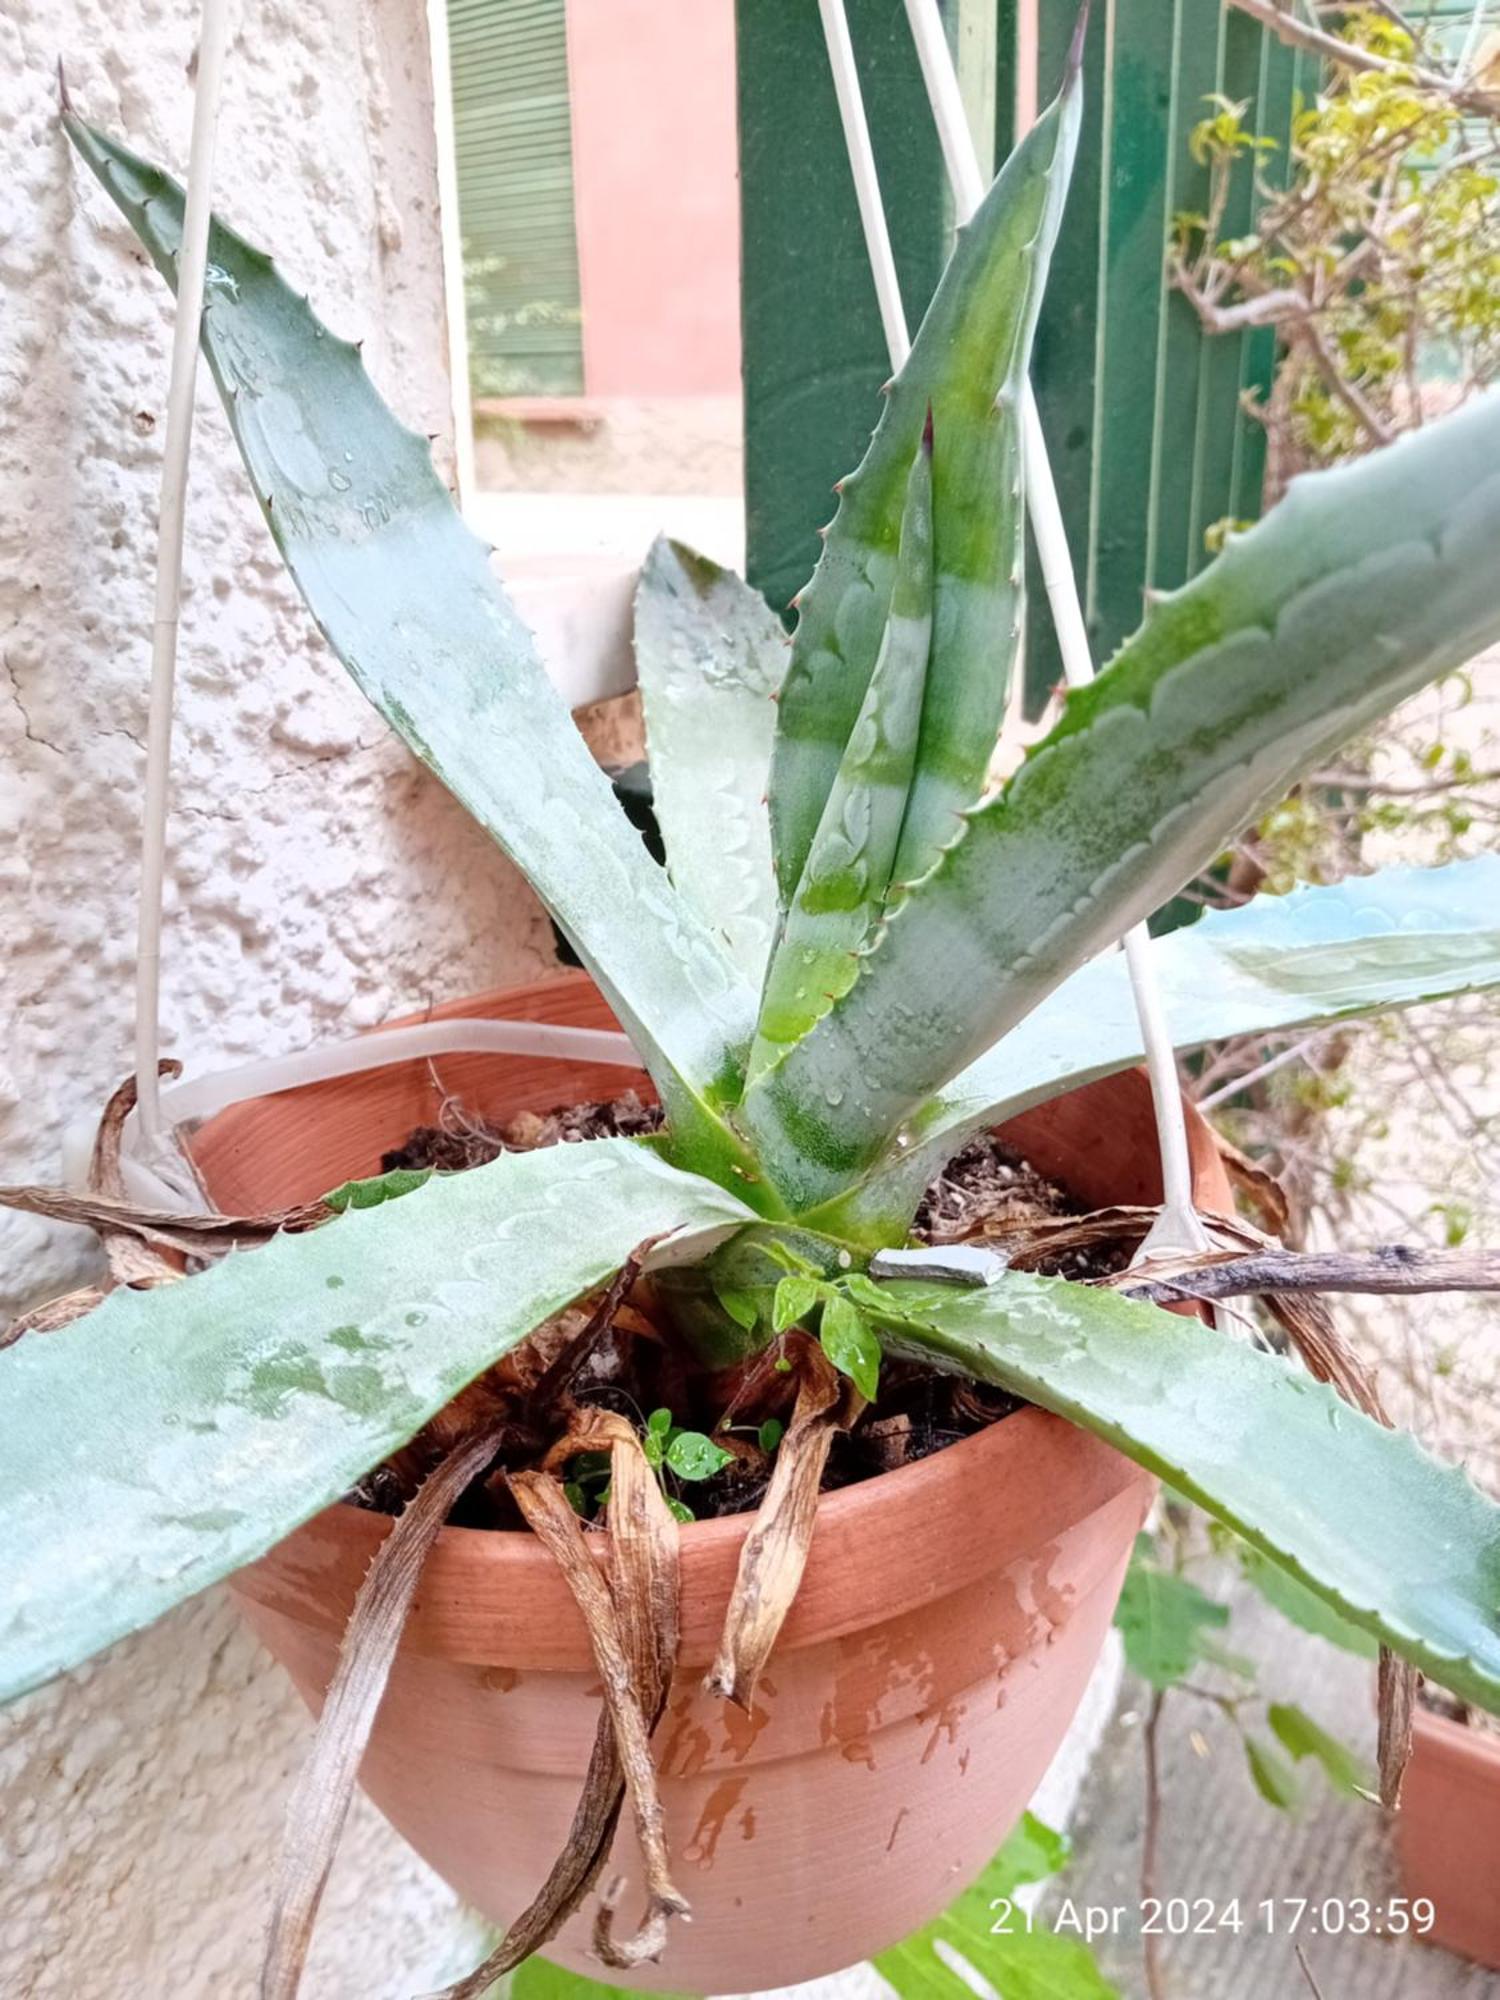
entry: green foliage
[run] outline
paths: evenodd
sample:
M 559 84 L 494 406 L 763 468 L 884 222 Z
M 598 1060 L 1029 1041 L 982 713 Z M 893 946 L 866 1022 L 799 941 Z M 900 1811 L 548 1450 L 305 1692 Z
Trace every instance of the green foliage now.
M 1360 1756 L 1298 1705 L 1268 1697 L 1261 1687 L 1258 1662 L 1220 1644 L 1215 1635 L 1229 1627 L 1230 1607 L 1204 1591 L 1189 1572 L 1208 1563 L 1221 1575 L 1225 1561 L 1236 1559 L 1271 1601 L 1311 1632 L 1343 1644 L 1348 1634 L 1357 1642 L 1350 1649 L 1364 1653 L 1366 1638 L 1287 1572 L 1214 1521 L 1202 1535 L 1202 1518 L 1174 1498 L 1164 1507 L 1159 1531 L 1139 1536 L 1114 1622 L 1123 1632 L 1128 1668 L 1155 1689 L 1158 1698 L 1180 1694 L 1216 1710 L 1240 1740 L 1250 1777 L 1263 1798 L 1280 1810 L 1295 1811 L 1303 1794 L 1296 1765 L 1312 1762 L 1336 1792 L 1368 1801 L 1375 1798 L 1375 1778 Z M 1262 1711 L 1263 1728 L 1252 1719 Z
M 779 1280 L 775 1293 L 772 1322 L 774 1329 L 778 1334 L 805 1320 L 817 1305 L 822 1294 L 822 1288 L 816 1280 L 804 1276 L 792 1274 Z
M 873 1400 L 877 1394 L 880 1360 L 880 1346 L 872 1328 L 857 1306 L 846 1295 L 835 1293 L 823 1307 L 820 1334 L 823 1350 L 834 1367 L 848 1376 L 866 1399 Z
M 702 1433 L 673 1427 L 667 1434 L 662 1465 L 681 1479 L 696 1482 L 711 1478 L 733 1459 L 733 1454 Z
M 1257 1790 L 1265 1801 L 1280 1810 L 1293 1811 L 1300 1801 L 1300 1791 L 1295 1770 L 1290 1762 L 1274 1744 L 1261 1737 L 1247 1733 L 1242 1740 L 1251 1776 Z
M 622 1988 L 594 1981 L 555 1964 L 539 1956 L 531 1956 L 500 1982 L 488 2000 L 617 2000 Z M 662 2000 L 687 2000 L 687 1996 L 662 1996 Z
M 1203 1642 L 1206 1634 L 1229 1624 L 1229 1608 L 1207 1595 L 1185 1576 L 1154 1561 L 1151 1538 L 1142 1534 L 1137 1542 L 1113 1621 L 1122 1634 L 1127 1664 L 1131 1671 L 1157 1689 L 1177 1684 L 1204 1655 Z
M 1345 11 L 1338 30 L 1353 47 L 1378 55 L 1394 67 L 1373 71 L 1332 65 L 1315 97 L 1297 104 L 1290 135 L 1288 172 L 1274 142 L 1245 126 L 1247 106 L 1217 96 L 1188 137 L 1192 157 L 1211 171 L 1208 210 L 1175 216 L 1173 272 L 1209 331 L 1246 322 L 1275 326 L 1285 347 L 1271 396 L 1259 413 L 1271 430 L 1273 495 L 1297 467 L 1338 463 L 1381 444 L 1416 420 L 1426 378 L 1437 369 L 1467 393 L 1494 380 L 1500 364 L 1500 140 L 1494 121 L 1467 111 L 1446 83 L 1453 60 L 1427 26 L 1402 27 L 1373 7 Z M 1226 240 L 1221 225 L 1245 176 L 1254 176 L 1260 198 L 1251 234 Z
M 1375 1777 L 1350 1748 L 1328 1732 L 1301 1708 L 1293 1704 L 1271 1702 L 1267 1711 L 1267 1719 L 1274 1734 L 1285 1751 L 1297 1762 L 1310 1759 L 1317 1763 L 1334 1789 L 1353 1797 L 1368 1799 L 1374 1796 Z
M 1117 1991 L 1103 1976 L 1091 1951 L 1078 1939 L 1058 1935 L 1017 1900 L 1017 1891 L 1046 1881 L 1065 1865 L 1069 1851 L 1067 1840 L 1027 1813 L 980 1879 L 932 1923 L 874 1959 L 874 1967 L 903 2000 L 956 2000 L 968 1983 L 952 1966 L 955 1957 L 1005 2000 L 1118 2000 Z

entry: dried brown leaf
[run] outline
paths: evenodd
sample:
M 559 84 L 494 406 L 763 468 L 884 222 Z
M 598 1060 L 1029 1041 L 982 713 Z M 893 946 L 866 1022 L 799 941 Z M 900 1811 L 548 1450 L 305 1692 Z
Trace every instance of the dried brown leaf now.
M 320 1202 L 254 1216 L 191 1215 L 97 1195 L 82 1195 L 34 1184 L 0 1185 L 0 1205 L 54 1220 L 91 1228 L 102 1234 L 123 1230 L 160 1249 L 200 1258 L 264 1242 L 280 1230 L 305 1228 L 329 1219 L 333 1212 Z
M 44 1333 L 60 1330 L 91 1311 L 104 1301 L 105 1293 L 96 1287 L 84 1287 L 48 1301 L 18 1316 L 0 1335 L 0 1349 L 7 1347 L 30 1333 Z
M 1216 1131 L 1214 1135 L 1220 1156 L 1232 1186 L 1259 1212 L 1263 1225 L 1275 1236 L 1284 1236 L 1289 1225 L 1290 1211 L 1285 1192 L 1278 1179 Z
M 643 1856 L 648 1895 L 646 1918 L 635 1936 L 617 1945 L 610 1932 L 615 1901 L 603 1899 L 596 1945 L 611 1966 L 629 1966 L 661 1953 L 670 1916 L 688 1914 L 687 1904 L 671 1883 L 649 1739 L 665 1708 L 678 1641 L 680 1592 L 677 1529 L 630 1424 L 610 1411 L 573 1411 L 573 1450 L 607 1448 L 611 1451 L 610 1566 L 608 1581 L 593 1560 L 588 1537 L 556 1479 L 546 1471 L 516 1472 L 508 1481 L 523 1515 L 556 1561 L 583 1614 L 606 1697 L 585 1786 L 566 1846 L 542 1891 L 497 1948 L 470 1975 L 427 2000 L 483 2000 L 495 1981 L 543 1946 L 579 1905 L 596 1879 L 611 1846 L 624 1797 L 629 1791 Z
M 115 1285 L 151 1287 L 182 1276 L 181 1255 L 165 1253 L 128 1227 L 102 1227 L 99 1233 L 112 1280 Z M 137 1081 L 132 1074 L 113 1092 L 105 1107 L 96 1133 L 87 1183 L 92 1194 L 123 1203 L 126 1193 L 119 1162 L 125 1121 L 137 1102 Z M 180 1074 L 181 1063 L 166 1058 L 158 1063 L 158 1073 L 170 1077 Z
M 851 1421 L 862 1401 L 817 1348 L 809 1343 L 791 1423 L 778 1446 L 770 1482 L 744 1542 L 717 1655 L 703 1686 L 707 1692 L 720 1695 L 749 1710 L 759 1680 L 802 1580 L 814 1528 L 821 1482 L 835 1430 Z
M 360 1588 L 341 1642 L 339 1658 L 307 1757 L 290 1800 L 260 1980 L 261 2000 L 295 2000 L 320 1902 L 354 1790 L 358 1770 L 386 1685 L 422 1568 L 453 1505 L 494 1456 L 499 1434 L 487 1431 L 455 1449 L 424 1484 L 385 1538 Z

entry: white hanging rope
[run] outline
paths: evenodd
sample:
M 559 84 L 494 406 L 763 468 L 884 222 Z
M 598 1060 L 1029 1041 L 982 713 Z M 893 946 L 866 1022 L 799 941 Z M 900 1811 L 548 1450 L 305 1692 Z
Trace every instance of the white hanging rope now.
M 1138 1255 L 1206 1246 L 1207 1236 L 1192 1204 L 1190 1155 L 1174 1054 L 1151 961 L 1148 932 L 1143 924 L 1128 934 L 1124 944 L 1150 1078 L 1163 1174 L 1163 1211 Z M 1094 670 L 1063 521 L 1034 395 L 1028 382 L 1023 404 L 1022 454 L 1028 511 L 1068 684 L 1086 685 Z M 960 223 L 968 222 L 983 196 L 985 185 L 936 0 L 904 0 Z M 880 199 L 877 174 L 841 0 L 819 0 L 871 267 L 885 320 L 885 299 L 900 296 Z M 909 346 L 903 317 L 900 344 L 891 343 L 892 366 L 899 366 Z M 871 229 L 865 188 L 879 218 L 879 228 Z
M 162 1134 L 158 1078 L 162 913 L 173 706 L 182 572 L 185 512 L 199 338 L 205 288 L 214 147 L 229 29 L 229 0 L 204 0 L 201 18 L 189 168 L 177 280 L 161 482 L 142 835 L 135 1000 L 135 1067 L 141 1124 L 148 1145 L 159 1146 Z
M 225 1072 L 176 1084 L 162 1093 L 162 1110 L 172 1127 L 207 1118 L 235 1103 L 412 1060 L 475 1053 L 641 1068 L 641 1059 L 627 1036 L 619 1033 L 528 1021 L 472 1018 L 418 1023 L 371 1032 L 351 1041 L 318 1045 L 293 1054 L 259 1060 Z
M 625 1035 L 534 1023 L 476 1020 L 423 1023 L 311 1048 L 161 1089 L 159 1078 L 162 915 L 173 712 L 187 489 L 199 340 L 206 284 L 214 148 L 229 36 L 229 0 L 203 0 L 164 438 L 142 836 L 136 987 L 135 1058 L 138 1109 L 126 1122 L 122 1147 L 126 1172 L 165 1206 L 198 1199 L 162 1143 L 168 1131 L 248 1099 L 422 1057 L 481 1052 L 640 1068 L 640 1058 Z M 91 1132 L 70 1150 L 70 1179 L 86 1174 Z M 459 467 L 472 464 L 472 450 L 459 435 Z M 437 79 L 446 88 L 446 64 Z M 467 414 L 467 393 L 457 403 Z
M 844 0 L 819 0 L 819 7 L 864 235 L 867 243 L 880 316 L 893 372 L 902 367 L 910 350 L 910 338 L 857 73 Z

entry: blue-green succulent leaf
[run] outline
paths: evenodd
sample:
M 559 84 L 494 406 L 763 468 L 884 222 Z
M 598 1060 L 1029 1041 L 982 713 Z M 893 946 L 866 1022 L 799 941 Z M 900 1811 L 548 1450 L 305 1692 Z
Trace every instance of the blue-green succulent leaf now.
M 652 780 L 653 803 L 673 883 L 724 941 L 748 982 L 760 989 L 778 916 L 766 799 L 778 691 L 789 659 L 785 631 L 761 595 L 734 573 L 664 536 L 654 543 L 641 572 L 635 599 L 634 645 Z
M 858 974 L 858 953 L 878 922 L 891 884 L 917 758 L 933 618 L 931 441 L 918 452 L 909 474 L 896 577 L 879 654 L 767 971 L 749 1072 L 752 1077 L 813 1025 Z
M 902 880 L 923 872 L 956 829 L 957 815 L 978 798 L 997 735 L 1018 628 L 1023 519 L 1018 420 L 1035 322 L 1071 168 L 1080 118 L 1081 82 L 1074 72 L 1060 97 L 1025 136 L 959 239 L 859 467 L 841 483 L 839 504 L 814 576 L 803 594 L 779 711 L 769 793 L 773 842 L 782 906 L 793 899 L 880 651 L 894 584 L 907 481 L 930 409 L 933 423 L 934 628 L 916 767 L 896 874 Z
M 1173 894 L 1306 772 L 1413 692 L 1469 659 L 1500 634 L 1500 392 L 1492 392 L 1372 456 L 1295 481 L 1284 500 L 1187 586 L 1153 606 L 1142 628 L 1097 680 L 1070 693 L 1062 719 L 996 798 L 969 815 L 963 835 L 885 921 L 844 997 L 746 1093 L 742 1120 L 793 1211 L 807 1212 L 864 1172 L 925 1100 L 1016 1025 L 1064 979 Z
M 47 1680 L 261 1554 L 404 1443 L 466 1384 L 564 1306 L 608 1279 L 641 1243 L 669 1232 L 726 1232 L 750 1213 L 715 1184 L 673 1169 L 635 1141 L 605 1140 L 508 1155 L 461 1175 L 437 1176 L 395 1202 L 349 1210 L 323 1227 L 228 1257 L 202 1273 L 153 1291 L 117 1290 L 90 1315 L 57 1332 L 27 1336 L 0 1353 L 5 1446 L 0 1458 L 0 1533 L 6 1583 L 0 1618 L 0 1700 Z
M 945 1366 L 1017 1394 L 1095 1433 L 1229 1525 L 1350 1620 L 1461 1697 L 1500 1714 L 1500 1507 L 1479 1492 L 1462 1468 L 1436 1460 L 1404 1432 L 1385 1429 L 1281 1356 L 1263 1352 L 1197 1321 L 1076 1283 L 1012 1273 L 984 1289 L 966 1290 L 904 1282 L 886 1285 L 883 1312 L 866 1304 L 888 1353 Z
M 1172 1040 L 1181 1050 L 1233 1036 L 1260 1034 L 1422 1003 L 1500 985 L 1500 857 L 1488 855 L 1431 868 L 1401 868 L 1253 900 L 1237 909 L 1219 911 L 1152 943 L 1152 954 Z M 1061 1092 L 1142 1060 L 1138 1017 L 1124 959 L 1112 953 L 1075 972 L 999 1043 L 937 1094 L 910 1124 L 907 1148 L 884 1159 L 818 1223 L 836 1234 L 882 1241 L 907 1224 L 929 1182 L 969 1137 Z
M 433 468 L 428 442 L 400 424 L 378 396 L 355 346 L 329 333 L 261 251 L 215 220 L 201 342 L 270 530 L 311 613 L 358 685 L 407 743 L 519 865 L 601 983 L 679 1120 L 714 1127 L 713 1104 L 736 1094 L 752 1026 L 753 999 L 718 940 L 643 848 L 538 660 L 533 643 Z M 74 144 L 131 224 L 169 284 L 175 284 L 183 196 L 173 179 L 69 113 L 64 120 Z

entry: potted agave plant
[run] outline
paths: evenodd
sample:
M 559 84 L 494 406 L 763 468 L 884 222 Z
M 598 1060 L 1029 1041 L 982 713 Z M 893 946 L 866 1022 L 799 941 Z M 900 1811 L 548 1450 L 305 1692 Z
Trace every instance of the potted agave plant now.
M 379 1172 L 426 1105 L 411 1065 L 234 1108 L 189 1142 L 219 1218 L 156 1220 L 159 1242 L 222 1244 L 260 1215 L 263 1243 L 16 1341 L 0 1355 L 6 1593 L 0 1688 L 29 1689 L 223 1577 L 324 1720 L 322 1783 L 303 1796 L 263 1990 L 289 1993 L 352 1770 L 409 1840 L 509 1936 L 463 1995 L 534 1950 L 630 1984 L 702 1991 L 781 1984 L 855 1961 L 931 1918 L 995 1851 L 1060 1739 L 1100 1646 L 1156 1474 L 1165 1476 L 1382 1643 L 1467 1701 L 1500 1709 L 1500 1513 L 1464 1479 L 1235 1327 L 1160 1308 L 1171 1285 L 1076 1282 L 950 1249 L 903 1272 L 923 1194 L 964 1147 L 994 1131 L 1088 1211 L 1161 1199 L 1139 1032 L 1116 942 L 1336 745 L 1500 634 L 1500 401 L 1490 397 L 1357 465 L 1310 478 L 1147 621 L 1000 790 L 987 787 L 1015 634 L 1022 548 L 1018 410 L 1078 120 L 1076 82 L 1029 133 L 966 230 L 840 503 L 790 641 L 743 583 L 661 546 L 641 585 L 638 653 L 665 869 L 626 822 L 428 456 L 263 253 L 216 225 L 202 342 L 272 534 L 331 647 L 396 730 L 528 874 L 587 971 L 451 1010 L 624 1029 L 661 1122 L 652 1133 L 510 1149 L 466 1173 Z M 1180 1046 L 1500 982 L 1493 861 L 1263 898 L 1160 942 L 1156 969 Z M 956 1444 L 819 1497 L 834 1442 L 911 1379 L 956 1379 L 991 1417 Z M 496 1123 L 617 1093 L 622 1071 L 471 1058 L 461 1068 L 465 1106 Z M 170 178 L 70 114 L 69 135 L 171 283 L 181 197 Z M 746 1429 L 770 1477 L 758 1509 L 685 1524 L 670 1509 Z M 638 1422 L 588 1396 L 589 1373 L 626 1315 L 671 1397 Z M 1223 1212 L 1230 1199 L 1207 1128 L 1192 1122 L 1197 1202 Z M 429 1476 L 396 1521 L 369 1500 L 412 1455 Z

